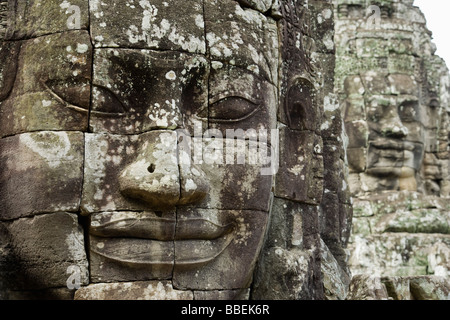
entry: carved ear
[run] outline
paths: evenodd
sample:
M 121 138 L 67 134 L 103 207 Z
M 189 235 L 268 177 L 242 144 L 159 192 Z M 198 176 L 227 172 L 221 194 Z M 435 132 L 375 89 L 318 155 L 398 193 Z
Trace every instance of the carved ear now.
M 0 101 L 5 100 L 11 91 L 15 80 L 17 70 L 18 60 L 18 56 L 21 48 L 20 42 L 16 41 L 6 42 L 0 43 Z
M 300 130 L 315 130 L 315 126 L 317 117 L 316 113 L 316 109 L 314 105 L 314 88 L 310 81 L 304 78 L 297 78 L 288 88 L 284 106 L 288 124 L 291 129 Z

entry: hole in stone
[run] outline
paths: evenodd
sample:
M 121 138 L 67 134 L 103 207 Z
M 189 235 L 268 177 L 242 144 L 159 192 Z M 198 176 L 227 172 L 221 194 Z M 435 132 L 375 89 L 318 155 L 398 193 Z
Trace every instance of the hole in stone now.
M 155 170 L 155 166 L 156 165 L 152 164 L 147 168 L 148 172 L 153 173 Z

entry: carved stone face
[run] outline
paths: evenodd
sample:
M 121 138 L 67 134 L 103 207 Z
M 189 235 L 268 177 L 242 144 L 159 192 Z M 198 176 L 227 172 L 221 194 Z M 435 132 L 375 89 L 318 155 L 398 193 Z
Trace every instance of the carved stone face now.
M 380 190 L 417 190 L 416 176 L 422 164 L 424 155 L 426 106 L 421 105 L 419 93 L 419 87 L 412 76 L 401 74 L 385 74 L 374 72 L 368 72 L 358 76 L 351 76 L 346 79 L 347 106 L 346 111 L 346 127 L 349 138 L 349 146 L 350 166 L 355 171 L 363 171 L 373 179 L 378 181 Z
M 217 129 L 214 144 L 227 146 L 226 129 L 275 129 L 277 104 L 274 80 L 277 65 L 266 64 L 277 49 L 277 35 L 274 21 L 253 10 L 247 16 L 238 4 L 228 1 L 206 2 L 204 17 L 202 1 L 181 4 L 190 15 L 179 15 L 163 2 L 141 3 L 147 8 L 136 16 L 133 9 L 122 2 L 116 2 L 114 8 L 100 4 L 91 10 L 94 45 L 93 90 L 90 124 L 92 133 L 86 134 L 86 150 L 85 181 L 81 205 L 83 212 L 90 215 L 91 278 L 93 282 L 103 282 L 160 279 L 172 279 L 173 285 L 179 289 L 220 290 L 246 288 L 250 283 L 252 269 L 261 246 L 267 223 L 272 177 L 260 175 L 262 166 L 247 163 L 243 164 L 228 164 L 225 158 L 228 148 L 214 158 L 207 148 L 211 141 L 202 137 L 207 129 Z M 203 159 L 193 157 L 196 146 L 203 150 Z M 118 22 L 123 16 L 131 18 L 127 24 Z M 123 14 L 120 18 L 114 14 L 118 8 Z M 106 48 L 114 43 L 120 48 Z M 205 39 L 204 29 L 205 23 L 208 30 Z

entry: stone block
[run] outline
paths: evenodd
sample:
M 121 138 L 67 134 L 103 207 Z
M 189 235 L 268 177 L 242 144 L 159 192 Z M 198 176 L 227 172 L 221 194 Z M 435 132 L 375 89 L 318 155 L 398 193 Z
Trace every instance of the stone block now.
M 107 283 L 91 284 L 76 291 L 75 296 L 75 300 L 193 300 L 193 293 L 190 291 L 183 291 L 174 289 L 170 281 L 141 281 L 139 282 L 129 282 Z
M 25 1 L 15 0 L 8 1 L 9 16 L 11 20 L 9 23 L 6 34 L 6 39 L 11 40 L 15 40 L 33 37 L 37 37 L 48 34 L 60 33 L 65 31 L 82 29 L 87 30 L 89 27 L 89 19 L 88 2 L 81 0 L 76 0 L 57 2 L 50 0 L 46 0 L 42 1 L 38 0 Z
M 316 290 L 314 283 L 316 275 L 316 263 L 310 251 L 293 250 L 289 250 L 278 247 L 273 247 L 263 253 L 258 264 L 258 268 L 256 273 L 252 290 L 252 299 L 259 300 L 311 300 L 316 298 L 320 299 L 323 292 Z
M 58 33 L 24 41 L 21 45 L 20 54 L 14 55 L 14 48 L 7 51 L 12 54 L 11 59 L 17 59 L 17 69 L 14 61 L 7 63 L 7 70 L 15 76 L 15 81 L 8 96 L 1 102 L 0 109 L 2 116 L 0 120 L 0 136 L 6 136 L 26 132 L 42 130 L 77 130 L 82 131 L 87 130 L 90 98 L 90 87 L 92 63 L 92 49 L 88 31 L 75 31 L 68 33 Z
M 99 1 L 91 2 L 89 7 L 91 32 L 95 47 L 110 47 L 135 48 L 180 51 L 205 54 L 206 50 L 204 33 L 205 23 L 203 13 L 203 2 L 198 0 L 180 3 L 174 0 L 159 1 L 143 1 L 133 4 L 126 2 L 108 3 Z
M 295 131 L 284 127 L 280 129 L 280 166 L 275 181 L 275 195 L 279 197 L 305 203 L 314 204 L 320 203 L 323 190 L 323 146 L 322 142 L 314 133 L 307 131 Z
M 177 152 L 177 133 L 173 131 L 161 131 L 153 131 L 139 135 L 118 135 L 86 134 L 86 150 L 85 183 L 83 193 L 82 208 L 85 213 L 104 211 L 133 210 L 163 210 L 176 204 L 191 205 L 202 208 L 260 210 L 268 212 L 272 182 L 272 175 L 263 175 L 261 169 L 267 167 L 258 159 L 250 160 L 249 149 L 248 141 L 244 145 L 244 161 L 241 165 L 234 159 L 228 164 L 226 160 L 226 139 L 216 139 L 220 146 L 216 149 L 208 146 L 211 140 L 196 138 L 191 141 L 190 155 Z M 197 158 L 196 147 L 200 148 L 200 154 Z
M 271 134 L 270 130 L 276 128 L 277 102 L 277 91 L 276 87 L 262 77 L 248 70 L 233 66 L 220 64 L 211 70 L 211 74 L 209 80 L 209 106 L 208 111 L 209 129 L 219 129 L 225 137 L 227 130 L 243 130 L 249 134 L 253 131 L 257 136 L 262 129 L 267 135 L 267 142 L 270 143 Z
M 53 131 L 40 131 L 42 132 L 26 133 L 5 138 L 0 140 L 0 166 L 5 169 L 0 172 L 0 220 L 6 220 L 29 216 L 40 213 L 45 213 L 63 211 L 78 212 L 80 204 L 80 195 L 83 178 L 83 160 L 84 149 L 83 134 L 79 132 Z
M 3 286 L 2 291 L 9 292 L 10 298 L 14 297 L 13 291 L 19 291 L 26 295 L 25 291 L 46 289 L 59 287 L 73 289 L 68 287 L 69 284 L 87 285 L 89 278 L 89 273 L 83 231 L 79 225 L 77 215 L 63 212 L 35 216 L 31 218 L 23 218 L 10 222 L 0 222 L 0 230 L 3 246 L 0 257 L 0 282 Z M 74 280 L 70 280 L 73 275 Z M 17 296 L 22 293 L 17 292 Z
M 128 49 L 95 49 L 94 62 L 92 108 L 90 125 L 93 132 L 106 132 L 114 134 L 137 134 L 156 129 L 168 129 L 185 128 L 192 136 L 194 132 L 194 120 L 198 121 L 207 130 L 206 122 L 208 115 L 208 82 L 209 68 L 207 60 L 202 56 L 177 52 Z
M 138 281 L 162 279 L 171 279 L 174 260 L 174 243 L 176 219 L 174 210 L 162 213 L 124 211 L 118 212 L 105 212 L 92 214 L 90 219 L 89 236 L 91 282 Z
M 365 171 L 367 163 L 367 149 L 365 148 L 350 148 L 348 149 L 347 150 L 347 156 L 350 173 L 361 173 Z
M 278 69 L 277 65 L 278 57 L 278 35 L 276 22 L 271 18 L 255 10 L 243 7 L 236 2 L 232 2 L 223 0 L 214 0 L 205 2 L 205 24 L 207 32 L 206 36 L 208 52 L 211 56 L 211 59 L 240 67 L 244 69 L 248 69 L 264 78 L 274 84 L 278 83 Z

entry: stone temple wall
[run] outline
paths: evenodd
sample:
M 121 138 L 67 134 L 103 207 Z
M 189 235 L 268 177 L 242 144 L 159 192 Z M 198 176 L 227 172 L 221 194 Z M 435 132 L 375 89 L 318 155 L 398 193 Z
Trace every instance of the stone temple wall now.
M 412 0 L 366 1 L 344 1 L 335 1 L 336 47 L 336 90 L 339 94 L 344 121 L 349 140 L 347 151 L 349 167 L 349 184 L 354 200 L 354 213 L 352 234 L 349 246 L 350 254 L 349 264 L 353 277 L 351 299 L 357 299 L 363 297 L 405 299 L 427 297 L 423 292 L 429 280 L 437 289 L 435 298 L 448 298 L 448 284 L 450 229 L 448 129 L 449 99 L 449 73 L 444 61 L 436 55 L 431 33 L 426 26 L 426 20 L 419 8 L 414 6 Z M 373 290 L 369 293 L 362 290 L 364 286 Z
M 74 299 L 344 299 L 350 282 L 345 250 L 350 233 L 352 210 L 346 174 L 345 138 L 333 77 L 335 62 L 333 7 L 331 1 L 286 0 L 98 1 L 77 0 L 13 1 L 1 1 L 0 92 L 0 295 L 2 299 L 32 298 Z M 215 142 L 224 143 L 226 155 L 231 148 L 228 142 L 244 142 L 243 153 L 231 154 L 231 162 L 220 161 L 224 150 Z M 224 136 L 226 130 L 234 130 L 235 136 Z M 264 150 L 269 151 L 270 159 L 264 158 Z M 258 132 L 258 149 L 253 142 Z M 235 133 L 244 129 L 247 136 Z

